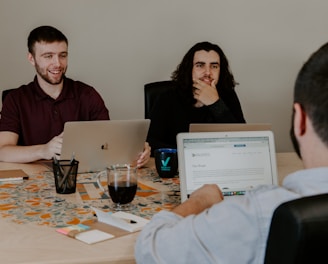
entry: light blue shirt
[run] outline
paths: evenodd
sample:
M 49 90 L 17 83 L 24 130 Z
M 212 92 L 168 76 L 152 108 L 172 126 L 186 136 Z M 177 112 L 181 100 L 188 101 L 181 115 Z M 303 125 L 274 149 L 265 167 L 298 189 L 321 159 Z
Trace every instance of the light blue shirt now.
M 309 196 L 328 192 L 328 167 L 298 171 L 289 175 L 285 179 L 282 186 L 261 186 L 249 192 L 244 196 L 230 197 L 198 215 L 192 215 L 185 218 L 168 211 L 162 211 L 155 215 L 145 227 L 138 237 L 135 249 L 136 261 L 141 264 L 156 263 L 221 263 L 225 264 L 256 263 L 262 264 L 264 260 L 267 238 L 270 227 L 272 214 L 278 205 L 286 201 L 295 199 L 305 196 Z

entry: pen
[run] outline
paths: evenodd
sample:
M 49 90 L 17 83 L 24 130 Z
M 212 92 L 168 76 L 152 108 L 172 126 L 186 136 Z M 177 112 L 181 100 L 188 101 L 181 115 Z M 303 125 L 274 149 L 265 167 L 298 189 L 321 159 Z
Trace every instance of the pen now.
M 131 224 L 136 224 L 137 222 L 137 221 L 130 219 L 118 217 L 119 219 L 123 220 L 128 223 Z M 97 216 L 95 212 L 93 215 L 96 216 Z
M 138 222 L 136 221 L 131 219 L 121 218 L 119 218 L 127 222 L 128 223 L 132 224 L 136 224 Z
M 63 175 L 64 177 L 63 176 L 61 183 L 60 181 L 59 186 L 62 186 L 67 178 L 68 178 L 71 173 L 73 166 L 73 165 L 75 161 L 75 154 L 73 151 L 72 156 L 70 162 L 70 167 L 67 173 L 65 174 L 67 175 Z M 67 182 L 66 181 L 65 188 L 66 189 Z M 59 164 L 58 166 L 61 168 Z

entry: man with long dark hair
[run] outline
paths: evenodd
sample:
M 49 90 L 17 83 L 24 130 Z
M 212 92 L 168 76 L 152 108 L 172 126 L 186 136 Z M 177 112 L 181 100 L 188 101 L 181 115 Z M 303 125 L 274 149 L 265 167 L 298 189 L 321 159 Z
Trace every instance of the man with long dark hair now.
M 181 132 L 188 132 L 190 123 L 245 123 L 245 121 L 239 100 L 234 89 L 236 84 L 227 59 L 221 48 L 217 45 L 207 42 L 201 42 L 194 45 L 186 54 L 172 75 L 174 88 L 159 98 L 152 110 L 150 114 L 151 123 L 147 140 L 150 144 L 153 150 L 163 147 L 171 147 L 176 148 L 176 135 Z

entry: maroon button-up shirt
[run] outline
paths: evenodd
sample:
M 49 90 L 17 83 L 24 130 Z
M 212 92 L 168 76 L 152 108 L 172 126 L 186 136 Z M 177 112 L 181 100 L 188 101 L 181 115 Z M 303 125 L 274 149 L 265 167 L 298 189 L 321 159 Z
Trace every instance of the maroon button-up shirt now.
M 2 107 L 0 123 L 0 131 L 9 131 L 19 134 L 19 140 L 18 145 L 28 145 L 45 144 L 55 136 L 60 134 L 63 130 L 65 122 L 72 121 L 109 120 L 109 113 L 102 98 L 94 88 L 81 82 L 65 78 L 62 92 L 56 100 L 45 94 L 39 85 L 35 76 L 34 81 L 10 92 L 6 97 Z

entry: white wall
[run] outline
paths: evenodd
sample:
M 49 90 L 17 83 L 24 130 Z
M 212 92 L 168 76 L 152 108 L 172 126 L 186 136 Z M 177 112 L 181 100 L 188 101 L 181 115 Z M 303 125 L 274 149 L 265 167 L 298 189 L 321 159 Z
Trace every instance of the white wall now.
M 204 0 L 200 1 L 190 0 L 55 0 L 0 0 L 0 90 L 17 87 L 32 80 L 34 76 L 34 70 L 26 58 L 27 51 L 26 40 L 29 33 L 35 27 L 46 24 L 55 26 L 69 38 L 69 65 L 68 76 L 85 82 L 95 87 L 103 97 L 110 111 L 111 119 L 144 118 L 143 84 L 149 82 L 169 79 L 172 72 L 190 47 L 197 42 L 207 40 L 219 44 L 227 55 L 234 75 L 240 85 L 236 88 L 247 122 L 272 122 L 276 140 L 277 151 L 292 151 L 289 132 L 293 85 L 298 70 L 311 53 L 327 41 L 328 16 L 327 18 L 328 0 L 247 0 Z

